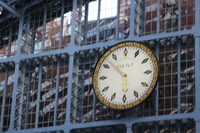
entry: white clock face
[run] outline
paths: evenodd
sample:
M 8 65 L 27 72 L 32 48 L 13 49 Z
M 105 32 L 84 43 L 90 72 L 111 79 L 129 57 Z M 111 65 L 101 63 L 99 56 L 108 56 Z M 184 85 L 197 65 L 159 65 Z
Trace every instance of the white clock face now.
M 105 53 L 100 59 L 97 64 L 95 68 L 93 80 L 95 93 L 100 100 L 102 102 L 106 105 L 112 108 L 117 109 L 125 109 L 133 107 L 137 105 L 143 101 L 147 98 L 154 88 L 156 84 L 158 75 L 158 64 L 156 58 L 150 49 L 143 45 L 139 43 L 133 42 L 126 42 L 115 45 L 107 51 Z

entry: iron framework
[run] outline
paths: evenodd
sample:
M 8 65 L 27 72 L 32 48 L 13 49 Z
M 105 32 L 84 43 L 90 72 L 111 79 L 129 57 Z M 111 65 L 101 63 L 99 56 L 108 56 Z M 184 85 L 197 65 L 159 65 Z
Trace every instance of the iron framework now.
M 0 132 L 11 133 L 94 133 L 103 133 L 107 132 L 120 133 L 142 132 L 149 133 L 172 133 L 200 132 L 200 88 L 200 53 L 200 0 L 194 0 L 187 1 L 183 0 L 113 0 L 112 6 L 108 6 L 108 1 L 104 0 L 75 0 L 71 1 L 59 0 L 6 0 L 0 2 L 4 9 L 0 18 L 0 118 Z M 115 44 L 122 41 L 136 41 L 141 42 L 149 46 L 155 53 L 159 62 L 159 81 L 152 95 L 144 102 L 135 108 L 122 111 L 109 109 L 99 101 L 93 93 L 92 80 L 93 69 L 95 64 L 102 53 Z

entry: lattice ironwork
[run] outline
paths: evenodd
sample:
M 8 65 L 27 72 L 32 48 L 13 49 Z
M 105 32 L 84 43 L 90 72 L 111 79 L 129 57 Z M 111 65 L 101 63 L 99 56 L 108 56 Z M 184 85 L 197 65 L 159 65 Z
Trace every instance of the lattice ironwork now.
M 131 131 L 136 132 L 194 132 L 199 130 L 197 127 L 199 123 L 199 112 L 195 109 L 200 106 L 197 103 L 199 92 L 197 87 L 199 80 L 198 66 L 199 60 L 199 39 L 200 31 L 192 28 L 198 27 L 199 16 L 194 15 L 200 13 L 194 8 L 199 6 L 198 1 L 192 0 L 188 1 L 182 0 L 135 0 L 133 4 L 131 0 L 90 0 L 76 0 L 70 1 L 60 0 L 32 1 L 22 0 L 22 3 L 16 6 L 24 7 L 24 15 L 21 11 L 22 19 L 9 16 L 3 19 L 0 15 L 0 110 L 0 132 L 25 132 L 46 133 L 50 132 L 55 133 L 110 132 L 123 133 Z M 109 108 L 100 102 L 96 97 L 93 91 L 92 81 L 94 66 L 103 53 L 117 42 L 130 41 L 138 41 L 150 47 L 156 55 L 159 62 L 159 81 L 153 93 L 142 103 L 137 107 L 122 111 Z M 107 6 L 110 1 L 112 1 L 112 6 Z

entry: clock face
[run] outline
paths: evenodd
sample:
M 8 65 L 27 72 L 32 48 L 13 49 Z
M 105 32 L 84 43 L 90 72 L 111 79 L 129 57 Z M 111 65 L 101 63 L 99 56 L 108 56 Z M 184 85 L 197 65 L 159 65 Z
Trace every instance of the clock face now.
M 158 63 L 156 58 L 152 51 L 149 48 L 142 44 L 137 42 L 123 42 L 118 44 L 117 44 L 112 47 L 105 52 L 101 57 L 97 63 L 94 70 L 93 81 L 93 85 L 95 93 L 99 100 L 105 105 L 114 109 L 126 109 L 131 108 L 136 106 L 142 102 L 148 97 L 155 87 L 157 82 L 158 76 Z

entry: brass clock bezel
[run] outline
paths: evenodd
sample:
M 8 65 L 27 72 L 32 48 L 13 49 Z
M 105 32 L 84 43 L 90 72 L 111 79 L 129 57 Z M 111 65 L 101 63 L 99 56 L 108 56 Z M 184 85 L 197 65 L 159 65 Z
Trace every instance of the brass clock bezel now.
M 95 69 L 94 67 L 93 77 L 92 82 L 93 80 L 93 88 L 95 93 L 97 97 L 102 103 L 108 107 L 112 108 L 113 109 L 122 110 L 132 108 L 137 106 L 147 99 L 154 89 L 157 83 L 158 79 L 159 72 L 158 71 L 158 62 L 156 57 L 152 50 L 148 47 L 141 43 L 132 41 L 125 41 L 127 42 L 122 42 L 115 45 L 110 48 L 101 56 L 96 64 Z M 116 105 L 112 103 L 111 103 L 105 99 L 102 95 L 98 86 L 98 73 L 101 66 L 104 61 L 107 57 L 109 55 L 114 51 L 118 49 L 123 47 L 127 47 L 128 46 L 137 47 L 141 49 L 147 53 L 151 59 L 154 67 L 153 66 L 153 70 L 154 68 L 153 73 L 154 71 L 152 81 L 146 93 L 136 101 L 132 103 L 124 105 Z

